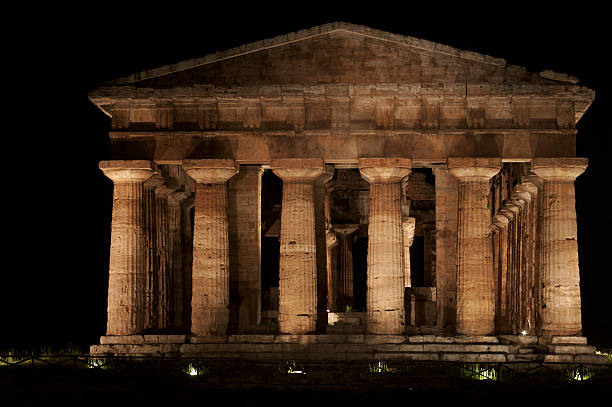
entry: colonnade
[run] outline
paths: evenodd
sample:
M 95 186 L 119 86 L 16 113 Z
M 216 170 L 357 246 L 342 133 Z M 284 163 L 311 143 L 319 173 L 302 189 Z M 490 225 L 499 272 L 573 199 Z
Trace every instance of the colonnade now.
M 447 171 L 456 179 L 458 187 L 456 257 L 456 333 L 460 335 L 484 335 L 494 333 L 501 289 L 496 282 L 492 238 L 493 229 L 501 230 L 509 223 L 491 211 L 489 198 L 491 178 L 501 170 L 502 158 L 450 157 L 447 162 Z M 579 277 L 577 253 L 574 180 L 586 167 L 586 160 L 579 158 L 537 158 L 532 160 L 532 170 L 541 182 L 540 234 L 536 236 L 540 255 L 536 261 L 541 274 L 542 300 L 541 324 L 543 335 L 577 335 L 581 332 Z M 405 321 L 404 292 L 406 269 L 407 225 L 402 224 L 402 181 L 411 173 L 412 161 L 404 158 L 361 158 L 358 164 L 362 177 L 370 183 L 367 271 L 367 331 L 371 334 L 403 334 Z M 279 284 L 279 331 L 286 334 L 305 334 L 315 332 L 319 311 L 317 301 L 317 247 L 315 213 L 316 181 L 326 172 L 322 159 L 291 158 L 271 160 L 270 169 L 283 180 L 281 223 Z M 196 182 L 191 291 L 191 332 L 198 336 L 222 335 L 227 332 L 229 317 L 229 263 L 227 181 L 240 171 L 237 162 L 227 159 L 182 160 L 183 170 Z M 100 168 L 114 183 L 109 279 L 107 335 L 125 335 L 142 334 L 150 320 L 146 299 L 147 273 L 143 201 L 145 187 L 154 173 L 153 161 L 101 161 Z M 170 196 L 177 192 L 168 184 L 160 193 Z M 520 191 L 535 196 L 534 183 Z M 352 284 L 344 275 L 346 293 Z M 450 264 L 450 259 L 439 259 L 438 264 Z M 176 215 L 171 215 L 166 221 L 171 226 Z M 354 229 L 340 231 L 348 236 Z

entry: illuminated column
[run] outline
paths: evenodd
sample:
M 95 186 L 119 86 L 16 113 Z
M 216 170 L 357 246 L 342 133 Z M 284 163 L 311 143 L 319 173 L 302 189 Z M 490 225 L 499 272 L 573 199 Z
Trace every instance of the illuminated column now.
M 327 230 L 326 235 L 326 250 L 327 288 L 327 309 L 330 311 L 336 311 L 336 285 L 337 287 L 336 277 L 337 273 L 334 267 L 333 256 L 333 250 L 338 244 L 338 240 L 336 234 L 330 230 Z
M 229 223 L 230 255 L 232 259 L 230 280 L 237 282 L 238 299 L 238 329 L 247 330 L 257 326 L 261 321 L 261 205 L 261 189 L 263 169 L 258 165 L 240 165 L 240 173 L 230 179 L 228 184 L 230 200 L 229 205 Z
M 347 225 L 335 225 L 333 230 L 340 235 L 339 255 L 338 258 L 339 262 L 338 273 L 337 298 L 336 302 L 337 306 L 340 311 L 344 310 L 347 305 L 354 306 L 353 281 L 353 262 L 352 258 L 353 234 L 359 230 L 359 225 L 345 224 Z
M 370 184 L 370 194 L 367 265 L 367 331 L 371 334 L 403 334 L 405 321 L 404 310 L 404 285 L 403 250 L 402 213 L 401 209 L 402 197 L 401 180 L 410 174 L 411 163 L 409 159 L 366 158 L 359 161 L 359 168 L 362 175 Z
M 457 270 L 457 333 L 467 335 L 486 335 L 494 332 L 495 308 L 494 274 L 492 254 L 491 231 L 492 224 L 490 204 L 488 200 L 490 189 L 489 181 L 501 168 L 501 158 L 475 158 L 463 157 L 459 158 L 449 157 L 448 162 L 449 172 L 459 180 Z
M 114 182 L 113 205 L 109 270 L 109 278 L 107 312 L 107 335 L 124 335 L 141 334 L 144 328 L 145 310 L 145 289 L 144 285 L 145 275 L 145 238 L 143 208 L 143 182 L 153 175 L 154 164 L 150 161 L 138 160 L 131 161 L 101 161 L 98 167 Z
M 171 297 L 172 301 L 171 308 L 171 319 L 170 324 L 173 329 L 178 331 L 185 329 L 184 316 L 186 311 L 184 308 L 184 298 L 183 259 L 181 231 L 182 225 L 181 219 L 182 215 L 181 205 L 188 196 L 184 191 L 171 193 L 168 198 L 168 222 L 169 244 L 169 256 L 171 267 Z
M 156 205 L 156 229 L 158 265 L 158 269 L 156 274 L 157 286 L 156 294 L 157 298 L 155 302 L 157 307 L 157 329 L 168 329 L 171 325 L 171 304 L 172 294 L 170 290 L 172 285 L 171 278 L 171 265 L 170 261 L 171 247 L 168 210 L 169 212 L 168 196 L 176 190 L 179 185 L 176 179 L 170 177 L 163 180 L 165 181 L 155 189 Z
M 238 165 L 232 160 L 224 159 L 183 160 L 183 168 L 188 175 L 196 181 L 195 207 L 193 241 L 192 289 L 191 312 L 191 330 L 193 334 L 202 336 L 209 335 L 224 335 L 227 331 L 229 319 L 229 254 L 227 204 L 227 181 L 238 172 Z
M 537 158 L 533 160 L 532 171 L 542 179 L 541 236 L 540 235 L 541 259 L 542 305 L 542 334 L 547 335 L 580 335 L 582 330 L 581 317 L 581 303 L 579 281 L 579 270 L 577 244 L 577 234 L 574 181 L 587 168 L 587 158 Z
M 411 287 L 411 277 L 410 254 L 410 248 L 413 244 L 416 224 L 415 223 L 416 219 L 414 217 L 410 217 L 402 222 L 403 240 L 404 266 L 404 287 Z
M 456 307 L 456 292 L 457 288 L 456 279 L 457 255 L 457 223 L 458 201 L 458 180 L 450 174 L 446 165 L 433 167 L 435 180 L 436 252 L 436 286 L 437 308 L 437 322 L 439 327 L 451 331 L 455 331 L 457 311 Z
M 279 328 L 281 333 L 300 334 L 314 332 L 316 328 L 317 304 L 317 272 L 314 201 L 314 182 L 324 171 L 323 161 L 319 159 L 280 159 L 271 161 L 272 171 L 283 180 L 280 247 L 279 270 Z

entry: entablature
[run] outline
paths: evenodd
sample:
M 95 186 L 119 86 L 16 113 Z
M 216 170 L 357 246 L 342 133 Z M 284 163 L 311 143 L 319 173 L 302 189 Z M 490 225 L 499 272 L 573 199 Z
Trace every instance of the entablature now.
M 113 130 L 150 130 L 163 129 L 193 131 L 225 131 L 250 129 L 275 130 L 308 130 L 331 129 L 369 130 L 378 129 L 396 130 L 503 129 L 572 129 L 593 100 L 594 92 L 589 89 L 573 85 L 487 84 L 444 83 L 438 84 L 332 84 L 312 86 L 289 85 L 224 88 L 212 86 L 194 86 L 187 88 L 153 89 L 126 87 L 100 88 L 90 94 L 90 99 L 111 117 Z

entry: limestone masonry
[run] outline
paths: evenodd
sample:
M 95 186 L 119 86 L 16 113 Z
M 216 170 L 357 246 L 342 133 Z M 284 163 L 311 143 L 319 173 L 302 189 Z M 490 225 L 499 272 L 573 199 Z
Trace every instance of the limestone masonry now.
M 149 355 L 270 360 L 448 360 L 493 362 L 524 361 L 605 363 L 582 336 L 574 181 L 587 167 L 587 160 L 576 156 L 576 124 L 594 99 L 594 91 L 578 85 L 578 79 L 550 71 L 534 73 L 492 57 L 346 23 L 334 23 L 265 40 L 108 82 L 89 94 L 90 100 L 112 119 L 110 160 L 101 162 L 100 168 L 114 183 L 106 336 L 90 349 L 92 354 Z

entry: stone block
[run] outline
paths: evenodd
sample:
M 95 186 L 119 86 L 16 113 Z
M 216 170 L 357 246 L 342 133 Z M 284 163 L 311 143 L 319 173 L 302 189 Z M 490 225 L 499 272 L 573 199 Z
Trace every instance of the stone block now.
M 108 336 L 102 336 L 100 339 L 100 344 L 104 345 L 105 344 L 141 344 L 145 343 L 144 335 L 110 335 Z
M 423 346 L 423 351 L 428 352 L 463 352 L 464 350 L 461 345 L 453 344 L 442 344 L 425 343 Z
M 461 335 L 463 336 L 457 336 L 453 338 L 454 343 L 499 343 L 497 337 L 493 336 L 483 336 L 479 335 L 475 336 Z
M 507 342 L 524 345 L 530 345 L 537 344 L 539 339 L 537 336 L 525 335 L 500 335 L 499 338 L 500 339 Z
M 423 352 L 424 350 L 424 346 L 423 344 L 415 343 L 411 343 L 407 344 L 401 344 L 395 345 L 397 348 L 399 352 Z
M 406 337 L 401 335 L 365 335 L 365 344 L 375 344 L 396 343 L 402 343 L 406 342 Z
M 342 343 L 346 343 L 347 341 L 347 336 L 351 336 L 353 335 L 331 334 L 324 334 L 322 335 L 317 335 L 313 337 L 315 343 L 333 343 L 337 344 Z
M 431 342 L 438 343 L 454 343 L 454 337 L 435 336 Z
M 176 335 L 167 335 L 167 343 L 172 344 L 179 344 L 186 343 L 187 341 L 187 335 L 184 335 L 178 334 Z
M 189 343 L 197 344 L 202 343 L 202 344 L 209 343 L 223 343 L 227 342 L 228 337 L 226 336 L 216 336 L 212 335 L 208 336 L 200 336 L 194 335 L 189 338 Z
M 566 362 L 564 363 L 570 362 L 574 362 L 574 355 L 568 354 L 548 354 L 544 356 L 544 358 L 543 362 L 550 362 L 559 363 Z
M 595 349 L 593 346 L 583 345 L 551 345 L 550 348 L 553 354 L 595 354 Z
M 346 342 L 349 343 L 365 343 L 365 339 L 366 335 L 363 335 L 359 334 L 357 335 L 347 335 L 346 338 Z
M 274 342 L 275 336 L 273 335 L 232 335 L 228 337 L 227 343 L 270 343 Z
M 551 342 L 553 345 L 558 344 L 575 344 L 586 345 L 587 343 L 587 339 L 586 337 L 578 336 L 553 336 Z
M 481 354 L 473 353 L 444 353 L 440 354 L 440 361 L 451 361 L 462 362 L 475 363 L 477 362 L 502 363 L 507 361 L 507 357 L 505 354 L 493 353 L 485 353 Z
M 406 337 L 407 341 L 413 343 L 415 343 L 434 342 L 436 336 L 432 335 L 411 335 Z

